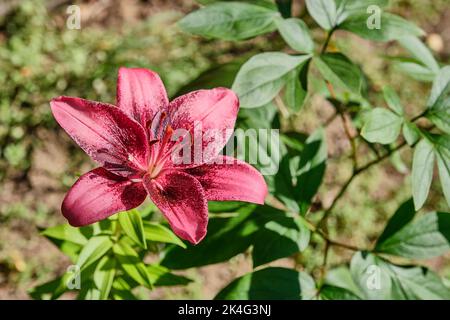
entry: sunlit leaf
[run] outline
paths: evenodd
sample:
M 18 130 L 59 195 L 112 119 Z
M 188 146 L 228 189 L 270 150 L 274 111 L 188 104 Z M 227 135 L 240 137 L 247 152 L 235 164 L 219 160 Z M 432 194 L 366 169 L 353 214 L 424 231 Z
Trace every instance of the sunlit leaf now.
M 385 12 L 382 12 L 379 17 L 380 19 L 379 29 L 378 27 L 369 28 L 367 24 L 370 14 L 365 13 L 349 16 L 338 28 L 349 31 L 369 40 L 380 41 L 387 41 L 399 39 L 406 36 L 422 36 L 425 32 L 411 22 L 406 20 L 399 16 Z
M 82 270 L 86 268 L 90 265 L 98 260 L 110 250 L 113 244 L 109 236 L 96 236 L 91 238 L 83 248 L 79 255 L 78 259 L 77 264 Z
M 99 295 L 98 299 L 103 300 L 108 299 L 111 290 L 115 275 L 116 271 L 116 260 L 108 256 L 104 256 L 100 261 L 97 266 L 96 270 L 94 272 L 93 279 L 96 286 L 99 291 Z
M 306 0 L 306 6 L 309 13 L 320 26 L 324 29 L 329 30 L 333 28 L 336 24 L 337 14 L 337 10 L 336 5 L 334 0 Z
M 434 81 L 431 93 L 429 99 L 427 103 L 428 108 L 427 117 L 439 128 L 447 133 L 450 133 L 450 66 L 445 66 L 439 73 Z
M 441 279 L 435 273 L 423 267 L 404 267 L 395 265 L 377 256 L 367 253 L 357 252 L 353 257 L 351 263 L 351 270 L 353 278 L 364 295 L 364 299 L 372 299 L 413 300 L 417 299 L 428 300 L 443 299 L 447 300 L 450 299 L 450 289 L 444 286 Z
M 151 278 L 146 267 L 139 256 L 137 252 L 128 244 L 122 240 L 113 245 L 113 250 L 114 254 L 119 263 L 119 265 L 127 275 L 140 284 L 150 289 L 153 287 L 152 283 Z
M 314 43 L 311 36 L 308 28 L 305 23 L 301 20 L 297 18 L 293 18 L 285 19 L 279 18 L 281 19 L 276 19 L 276 24 L 279 31 L 282 37 L 289 46 L 293 49 L 299 52 L 312 53 L 314 49 Z
M 210 38 L 217 38 L 227 40 L 243 40 L 272 31 L 276 28 L 274 21 L 279 14 L 277 11 L 252 4 L 236 2 L 219 2 L 207 6 L 199 10 L 193 12 L 184 17 L 178 24 L 181 29 L 194 34 Z
M 286 77 L 290 72 L 306 62 L 310 59 L 310 55 L 292 56 L 279 52 L 268 52 L 260 54 L 254 56 L 245 63 L 239 71 L 233 84 L 232 89 L 239 95 L 241 107 L 246 108 L 252 108 L 264 106 L 270 102 L 279 92 L 286 83 Z
M 412 170 L 412 190 L 415 208 L 417 211 L 421 208 L 427 199 L 433 176 L 433 170 L 434 166 L 435 154 L 433 149 L 433 145 L 426 139 L 422 139 L 415 148 L 413 159 Z
M 406 225 L 401 229 L 390 236 L 377 245 L 377 250 L 381 252 L 412 259 L 426 259 L 441 255 L 450 250 L 450 213 L 434 212 L 426 214 L 415 221 Z
M 144 228 L 143 224 L 142 219 L 138 210 L 134 209 L 128 211 L 122 212 L 118 214 L 118 221 L 122 230 L 123 230 L 125 234 L 137 244 L 146 250 L 147 247 L 145 239 L 146 239 L 144 232 Z
M 364 138 L 370 142 L 374 143 L 389 144 L 395 142 L 400 132 L 403 122 L 403 118 L 386 109 L 380 108 L 375 108 L 368 113 L 364 121 L 364 125 L 362 129 L 361 134 Z
M 143 225 L 144 235 L 146 240 L 151 241 L 166 243 L 170 243 L 175 244 L 183 248 L 186 248 L 186 245 L 168 228 L 158 223 L 154 222 L 149 222 L 145 221 Z

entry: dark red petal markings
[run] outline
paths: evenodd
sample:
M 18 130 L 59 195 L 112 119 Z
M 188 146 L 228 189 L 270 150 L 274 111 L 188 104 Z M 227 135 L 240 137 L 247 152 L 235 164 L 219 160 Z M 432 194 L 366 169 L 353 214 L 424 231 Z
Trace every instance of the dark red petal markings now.
M 172 101 L 169 106 L 169 115 L 173 130 L 184 129 L 189 132 L 194 142 L 197 140 L 201 147 L 202 156 L 200 163 L 194 163 L 197 165 L 207 162 L 216 157 L 224 146 L 231 135 L 235 124 L 239 107 L 239 102 L 237 97 L 233 91 L 225 88 L 217 88 L 209 90 L 198 90 L 179 97 Z M 195 133 L 194 126 L 202 129 L 197 131 L 202 132 L 201 145 L 198 136 Z M 198 154 L 195 158 L 193 154 L 192 161 L 198 158 Z M 196 151 L 193 146 L 192 152 Z
M 119 72 L 117 86 L 117 103 L 118 107 L 131 117 L 140 123 L 146 129 L 154 116 L 158 111 L 166 109 L 168 105 L 168 97 L 164 86 L 158 74 L 148 69 L 136 68 L 128 68 L 120 67 Z
M 127 179 L 113 174 L 103 168 L 97 168 L 81 176 L 72 187 L 67 194 L 62 204 L 62 212 L 72 226 L 84 226 L 104 219 L 115 213 L 122 211 L 129 210 L 138 206 L 145 200 L 147 193 L 144 187 L 141 183 L 134 183 Z
M 196 244 L 202 240 L 206 234 L 208 218 L 208 210 L 206 198 L 202 187 L 199 181 L 193 177 L 185 173 L 178 171 L 167 171 L 154 179 L 150 179 L 148 175 L 144 178 L 144 184 L 152 200 L 161 211 L 169 223 L 173 231 L 180 237 L 191 242 L 191 243 Z
M 116 107 L 111 105 L 72 97 L 59 97 L 51 100 L 51 107 L 54 117 L 61 126 L 71 137 L 91 158 L 110 171 L 120 175 L 127 176 L 132 174 L 137 171 L 145 170 L 148 162 L 149 151 L 147 138 L 143 128 L 137 123 Z
M 225 156 L 221 156 L 220 163 L 212 164 L 206 164 L 193 168 L 187 169 L 184 171 L 198 179 L 205 191 L 205 194 L 208 200 L 221 201 L 242 201 L 260 204 L 264 204 L 264 200 L 267 194 L 267 187 L 263 177 L 257 170 L 245 162 Z

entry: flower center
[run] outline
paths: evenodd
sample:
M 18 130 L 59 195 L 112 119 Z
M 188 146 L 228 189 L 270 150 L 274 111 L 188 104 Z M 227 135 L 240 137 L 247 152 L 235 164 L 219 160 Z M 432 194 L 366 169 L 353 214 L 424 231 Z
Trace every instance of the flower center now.
M 177 140 L 174 140 L 174 131 L 170 124 L 170 120 L 166 112 L 160 110 L 154 117 L 149 128 L 150 157 L 148 166 L 147 173 L 151 179 L 155 179 L 157 177 L 164 171 L 172 168 L 171 157 L 183 147 L 184 135 L 179 136 Z
M 164 170 L 173 150 L 176 143 L 172 145 L 170 144 L 173 133 L 173 129 L 170 125 L 170 122 L 166 112 L 159 111 L 154 117 L 152 121 L 151 125 L 149 129 L 150 145 L 150 153 L 151 153 L 147 172 L 150 176 L 151 180 L 155 178 Z

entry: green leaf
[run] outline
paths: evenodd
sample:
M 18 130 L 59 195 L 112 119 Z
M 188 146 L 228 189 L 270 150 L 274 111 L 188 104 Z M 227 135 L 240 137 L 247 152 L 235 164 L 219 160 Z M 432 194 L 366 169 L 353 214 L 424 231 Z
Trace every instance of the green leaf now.
M 169 269 L 159 265 L 148 265 L 147 268 L 148 273 L 152 282 L 156 286 L 171 286 L 186 285 L 192 282 L 192 280 L 188 278 L 171 273 Z
M 344 21 L 350 16 L 360 14 L 367 14 L 369 6 L 376 6 L 382 8 L 388 5 L 389 0 L 336 0 L 337 10 L 337 24 L 339 25 Z
M 132 278 L 133 280 L 146 287 L 152 290 L 152 283 L 151 278 L 145 265 L 142 261 L 137 252 L 129 245 L 122 239 L 113 246 L 113 251 L 118 261 L 120 266 L 126 274 Z
M 314 281 L 311 276 L 304 272 L 299 272 L 291 269 L 272 267 L 250 273 L 236 279 L 218 293 L 215 299 L 222 300 L 259 300 L 270 299 L 279 300 L 283 299 L 296 300 L 308 300 L 313 298 L 316 291 Z
M 244 108 L 239 110 L 237 122 L 237 127 L 244 130 L 249 129 L 269 129 L 273 128 L 278 129 L 280 128 L 278 123 L 277 110 L 276 106 L 272 102 L 258 108 L 249 109 Z
M 414 208 L 414 204 L 412 199 L 409 199 L 401 205 L 390 219 L 383 232 L 377 240 L 376 249 L 380 248 L 384 242 L 396 233 L 411 221 L 414 217 L 416 212 Z
M 77 296 L 77 300 L 100 300 L 100 290 L 97 289 L 92 283 L 88 283 L 88 284 L 81 288 L 81 289 L 78 295 Z
M 146 250 L 147 247 L 143 224 L 139 211 L 134 209 L 128 211 L 122 212 L 118 214 L 118 219 L 120 226 L 126 235 L 137 244 Z
M 396 113 L 397 115 L 402 116 L 404 115 L 404 111 L 400 99 L 397 94 L 393 89 L 392 87 L 386 86 L 383 89 L 384 98 L 388 105 L 390 109 Z
M 31 297 L 36 300 L 44 300 L 53 299 L 51 300 L 57 299 L 64 293 L 69 290 L 67 284 L 68 274 L 56 278 L 45 283 L 35 287 L 28 292 Z
M 60 246 L 57 247 L 62 251 L 60 252 L 62 252 L 68 256 L 72 262 L 76 263 L 79 257 L 80 253 L 83 248 L 82 246 L 76 245 L 71 242 L 62 242 Z
M 73 242 L 60 240 L 58 239 L 52 238 L 48 238 L 61 252 L 68 256 L 71 261 L 75 263 L 77 260 L 80 252 L 82 248 L 82 246 Z
M 112 235 L 116 225 L 114 221 L 118 219 L 117 218 L 115 214 L 107 219 L 105 219 L 93 224 L 92 227 L 93 235 L 101 235 L 99 234 L 106 235 Z
M 305 250 L 309 243 L 310 237 L 310 232 L 301 218 L 295 218 L 285 215 L 281 215 L 266 223 L 263 229 L 257 233 L 253 242 L 254 246 L 252 254 L 254 268 L 280 258 L 287 257 L 295 253 Z
M 420 130 L 415 124 L 411 122 L 405 121 L 403 124 L 402 129 L 402 133 L 405 139 L 409 146 L 413 146 L 420 138 Z
M 351 267 L 352 276 L 366 299 L 373 299 L 410 300 L 423 300 L 450 299 L 450 289 L 444 286 L 441 279 L 435 273 L 423 267 L 405 267 L 394 265 L 383 259 L 372 254 L 357 252 L 353 257 L 351 263 Z
M 393 151 L 391 155 L 390 154 L 389 159 L 394 168 L 400 173 L 405 174 L 409 173 L 409 169 L 408 167 L 403 160 L 399 151 L 397 150 L 398 151 Z
M 334 0 L 306 0 L 306 6 L 309 13 L 319 25 L 322 29 L 330 30 L 336 25 L 337 11 L 336 5 Z
M 112 286 L 116 272 L 116 260 L 108 256 L 104 256 L 97 266 L 93 276 L 94 282 L 96 286 L 99 291 L 99 295 L 98 300 L 107 300 L 109 296 Z
M 275 3 L 271 0 L 241 0 L 238 2 L 243 2 L 256 5 L 274 10 L 277 10 L 277 7 Z M 219 2 L 236 2 L 236 0 L 196 0 L 199 4 L 207 5 Z
M 297 18 L 293 18 L 285 19 L 279 18 L 281 19 L 276 19 L 276 23 L 278 30 L 285 41 L 291 48 L 299 52 L 312 53 L 314 50 L 314 43 L 311 36 L 310 32 L 306 24 L 301 20 Z
M 214 66 L 211 68 L 203 72 L 195 79 L 189 83 L 180 88 L 174 96 L 177 97 L 195 90 L 206 89 L 210 89 L 218 87 L 223 87 L 230 88 L 238 72 L 245 60 L 240 58 L 224 64 Z
M 208 38 L 217 38 L 225 40 L 244 40 L 255 36 L 273 31 L 276 27 L 273 20 L 280 15 L 277 11 L 251 4 L 235 2 L 218 2 L 189 14 L 179 21 L 178 25 L 185 31 Z
M 158 242 L 175 244 L 183 248 L 186 248 L 186 245 L 169 229 L 156 222 L 149 222 L 145 221 L 143 225 L 145 239 L 149 241 L 153 241 Z
M 142 207 L 138 210 L 142 219 L 150 219 L 154 214 L 157 210 L 157 207 L 153 203 L 149 203 Z
M 162 265 L 171 269 L 184 269 L 212 264 L 229 260 L 236 255 L 245 251 L 251 245 L 252 235 L 258 230 L 259 226 L 252 222 L 252 218 L 257 218 L 254 217 L 256 206 L 250 205 L 239 209 L 234 217 L 216 218 L 210 218 L 208 225 L 208 232 L 205 238 L 197 246 L 190 246 L 186 249 L 175 247 L 170 248 L 165 254 L 161 262 Z
M 448 205 L 450 206 L 450 136 L 444 135 L 438 138 L 435 145 L 435 153 L 437 160 L 438 170 L 443 192 L 446 199 Z
M 82 271 L 95 262 L 101 258 L 110 250 L 113 245 L 111 239 L 107 236 L 100 235 L 91 238 L 83 248 L 78 258 L 77 264 Z
M 289 152 L 294 155 L 298 154 L 298 152 L 302 152 L 304 148 L 305 142 L 308 136 L 308 135 L 302 133 L 296 132 L 285 132 L 287 133 L 283 133 L 280 137 L 288 149 L 288 153 Z
M 113 285 L 111 291 L 111 295 L 114 299 L 115 300 L 138 300 L 138 298 L 134 295 L 133 295 L 131 291 L 134 288 L 130 285 L 130 281 L 128 281 L 122 277 L 116 277 L 114 281 L 113 280 Z
M 433 146 L 428 140 L 422 139 L 415 148 L 413 159 L 412 168 L 412 190 L 415 208 L 417 211 L 421 208 L 425 202 L 427 198 L 431 184 L 433 176 L 433 171 L 435 155 L 434 153 Z
M 375 108 L 368 113 L 365 119 L 361 134 L 364 138 L 370 142 L 374 143 L 389 144 L 395 142 L 400 132 L 403 123 L 403 119 L 392 112 L 386 109 L 380 108 Z
M 363 13 L 350 16 L 339 26 L 339 28 L 352 32 L 366 39 L 376 41 L 389 41 L 398 39 L 407 36 L 421 36 L 425 33 L 421 29 L 414 24 L 396 15 L 384 12 L 380 16 L 380 28 L 370 28 L 366 25 L 371 14 Z
M 292 211 L 297 213 L 301 210 L 297 202 L 297 196 L 295 190 L 295 185 L 294 178 L 295 172 L 291 172 L 291 164 L 294 160 L 298 162 L 298 156 L 293 158 L 290 154 L 286 154 L 282 159 L 280 163 L 280 167 L 274 179 L 274 190 L 273 195 L 283 203 Z
M 327 151 L 327 147 L 325 135 L 325 131 L 321 128 L 319 128 L 310 135 L 307 139 L 303 150 L 300 155 L 300 160 L 295 171 L 296 180 L 295 193 L 294 199 L 296 199 L 300 209 L 300 213 L 304 215 L 307 211 L 322 182 L 326 169 Z
M 360 96 L 362 95 L 366 85 L 365 80 L 362 74 L 361 69 L 352 62 L 344 55 L 340 53 L 325 53 L 314 59 L 315 64 L 323 77 L 333 85 L 344 89 L 350 92 Z
M 348 266 L 346 265 L 342 265 L 327 271 L 325 279 L 324 284 L 344 289 L 352 293 L 356 296 L 360 298 L 362 297 L 362 293 L 357 286 L 353 280 L 352 275 Z
M 321 287 L 320 292 L 320 298 L 324 299 L 325 300 L 361 300 L 358 296 L 354 294 L 350 291 L 346 289 L 338 287 L 327 285 L 325 285 Z
M 63 224 L 57 226 L 48 228 L 41 232 L 41 234 L 48 238 L 56 239 L 58 240 L 69 241 L 82 246 L 88 242 L 87 238 L 81 233 L 80 229 L 71 226 L 67 224 Z
M 292 0 L 275 0 L 278 10 L 281 14 L 283 18 L 288 18 L 292 16 Z
M 419 63 L 413 59 L 394 59 L 394 65 L 395 69 L 399 71 L 408 75 L 414 79 L 423 82 L 432 82 L 435 78 L 435 73 L 428 68 Z
M 208 201 L 208 211 L 211 213 L 223 213 L 232 214 L 236 212 L 243 207 L 248 206 L 249 204 L 245 202 L 237 201 Z
M 294 70 L 289 73 L 286 80 L 286 86 L 284 96 L 286 104 L 292 112 L 298 112 L 303 105 L 307 95 L 307 79 L 309 66 L 309 61 L 298 69 L 300 70 Z
M 279 130 L 267 130 L 270 129 L 280 129 L 280 120 L 276 111 L 276 107 L 271 103 L 262 107 L 253 109 L 240 109 L 239 113 L 238 124 L 239 129 L 235 129 L 233 141 L 236 147 L 231 146 L 227 143 L 227 148 L 235 149 L 235 157 L 255 166 L 265 178 L 269 189 L 273 187 L 273 176 L 277 173 L 282 156 L 285 151 L 285 147 L 283 143 L 280 139 Z
M 435 257 L 443 254 L 450 250 L 450 213 L 432 212 L 421 217 L 414 222 L 409 224 L 385 240 L 377 246 L 377 250 L 381 252 L 412 259 L 425 259 Z
M 433 83 L 431 94 L 427 103 L 429 110 L 426 115 L 438 128 L 447 133 L 450 133 L 450 66 L 445 66 L 447 67 L 442 68 Z
M 438 73 L 440 69 L 439 65 L 433 56 L 431 52 L 417 37 L 413 36 L 405 36 L 398 39 L 399 43 L 412 54 L 413 57 L 419 61 L 431 71 L 436 74 Z
M 274 186 L 273 195 L 287 206 L 291 211 L 305 214 L 310 207 L 312 199 L 316 194 L 322 182 L 326 167 L 327 151 L 327 146 L 323 129 L 318 129 L 310 135 L 306 141 L 302 142 L 301 152 L 288 153 L 282 159 L 279 170 L 274 178 Z
M 279 52 L 270 52 L 259 54 L 254 56 L 245 63 L 239 71 L 232 86 L 232 90 L 236 92 L 240 99 L 240 103 L 243 108 L 252 108 L 264 106 L 270 102 L 279 92 L 286 83 L 286 75 L 290 72 L 306 62 L 310 59 L 310 55 L 292 56 Z
M 287 213 L 269 206 L 250 206 L 240 208 L 234 217 L 214 218 L 210 219 L 208 227 L 208 233 L 203 241 L 195 246 L 189 246 L 186 250 L 176 247 L 169 248 L 160 264 L 171 269 L 183 269 L 201 266 L 227 261 L 238 254 L 244 252 L 254 243 L 255 249 L 263 251 L 264 248 L 255 248 L 265 244 L 261 240 L 260 232 L 266 233 L 271 232 L 271 234 L 277 236 L 275 246 L 281 243 L 289 244 L 289 249 L 281 253 L 273 252 L 270 259 L 278 259 L 277 255 L 284 254 L 289 251 L 288 255 L 298 251 L 297 248 L 302 249 L 306 242 L 308 234 L 302 230 L 294 231 L 304 227 L 294 222 L 285 223 L 285 221 L 292 218 L 285 218 Z M 255 259 L 261 259 L 257 263 L 267 258 L 263 255 Z M 297 241 L 293 246 L 292 241 Z M 276 223 L 267 224 L 272 221 Z M 267 226 L 272 229 L 268 231 Z M 282 234 L 284 230 L 287 234 Z

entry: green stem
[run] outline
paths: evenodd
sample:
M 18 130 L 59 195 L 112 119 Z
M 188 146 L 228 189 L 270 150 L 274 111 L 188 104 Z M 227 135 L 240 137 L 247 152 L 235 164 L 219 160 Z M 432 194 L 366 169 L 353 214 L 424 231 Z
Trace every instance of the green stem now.
M 355 139 L 351 132 L 350 127 L 344 113 L 340 112 L 339 112 L 341 119 L 343 123 L 344 130 L 351 147 L 352 151 L 351 155 L 353 162 L 353 170 L 357 170 L 356 169 L 358 165 L 357 156 L 357 147 Z
M 369 162 L 363 166 L 355 169 L 351 176 L 344 184 L 341 188 L 339 192 L 332 202 L 328 209 L 325 210 L 324 214 L 317 224 L 321 228 L 324 224 L 324 223 L 338 202 L 342 197 L 354 179 L 360 174 L 364 172 L 373 166 L 376 165 L 389 157 L 395 152 L 403 148 L 408 144 L 404 141 L 394 148 L 389 150 L 388 152 L 374 160 Z M 409 121 L 414 122 L 421 118 L 421 117 L 425 116 L 428 111 L 429 110 L 425 110 L 425 111 L 418 115 L 413 118 Z
M 329 31 L 328 31 L 326 39 L 323 45 L 321 50 L 321 54 L 324 54 L 325 53 L 327 49 L 332 36 L 335 30 L 334 28 Z
M 420 114 L 414 117 L 409 121 L 414 122 L 423 117 L 426 116 L 427 112 L 428 114 L 428 109 L 427 109 Z
M 382 156 L 366 164 L 365 165 L 354 170 L 353 174 L 350 177 L 344 184 L 341 188 L 339 192 L 332 202 L 330 206 L 325 210 L 324 214 L 317 224 L 320 228 L 324 223 L 338 202 L 342 197 L 354 179 L 360 174 L 364 172 L 373 166 L 381 162 L 387 158 L 395 152 L 406 146 L 406 142 L 403 142 L 396 147 L 390 150 Z
M 344 243 L 331 239 L 324 231 L 320 229 L 315 226 L 309 221 L 307 219 L 303 218 L 306 226 L 311 232 L 315 233 L 325 240 L 330 246 L 335 246 L 343 248 L 354 251 L 363 251 L 367 250 L 365 248 L 361 248 Z

